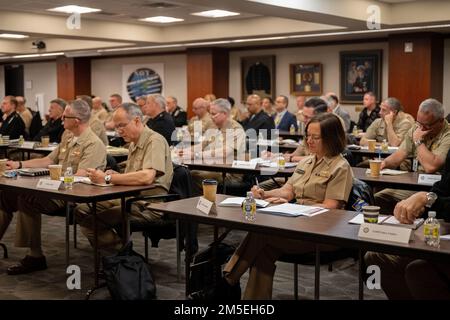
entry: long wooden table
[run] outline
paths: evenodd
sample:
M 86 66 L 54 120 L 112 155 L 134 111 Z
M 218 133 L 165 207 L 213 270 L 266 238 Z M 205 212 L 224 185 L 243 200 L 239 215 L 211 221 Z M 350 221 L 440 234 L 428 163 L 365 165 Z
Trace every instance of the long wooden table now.
M 66 206 L 66 262 L 69 266 L 70 254 L 69 256 L 70 244 L 69 223 L 70 203 L 91 203 L 93 208 L 92 213 L 94 216 L 94 253 L 95 275 L 95 286 L 98 287 L 98 272 L 99 268 L 98 253 L 96 203 L 102 201 L 116 199 L 121 199 L 122 215 L 124 223 L 123 226 L 123 240 L 124 244 L 128 242 L 130 233 L 127 213 L 125 211 L 125 198 L 139 195 L 141 191 L 150 189 L 153 185 L 139 186 L 115 186 L 104 187 L 80 183 L 73 183 L 73 189 L 67 190 L 60 188 L 60 190 L 49 190 L 36 188 L 39 179 L 48 177 L 29 177 L 19 176 L 15 178 L 0 177 L 0 190 L 16 191 L 22 194 L 32 195 L 43 198 L 61 200 L 65 202 Z
M 164 203 L 156 203 L 150 206 L 155 210 L 160 211 L 182 220 L 229 228 L 261 233 L 312 242 L 318 244 L 326 244 L 343 247 L 354 248 L 360 250 L 360 272 L 362 272 L 361 262 L 362 256 L 362 251 L 375 251 L 387 253 L 448 262 L 450 261 L 450 241 L 442 241 L 440 248 L 428 247 L 423 240 L 423 226 L 414 232 L 415 238 L 408 244 L 401 244 L 384 241 L 366 240 L 358 237 L 359 226 L 347 223 L 358 213 L 344 210 L 329 210 L 328 212 L 311 217 L 288 217 L 269 214 L 257 213 L 255 222 L 249 222 L 244 219 L 241 208 L 237 207 L 222 207 L 214 205 L 210 213 L 205 214 L 196 209 L 199 197 Z M 190 254 L 189 248 L 186 248 L 186 294 L 189 294 Z M 359 297 L 362 298 L 363 288 L 361 277 L 359 277 Z M 441 226 L 441 235 L 449 231 L 450 227 L 446 224 Z M 229 197 L 225 195 L 217 195 L 216 204 Z
M 432 186 L 427 185 L 418 183 L 418 179 L 419 175 L 417 172 L 409 172 L 399 175 L 382 175 L 378 177 L 372 177 L 366 173 L 367 169 L 368 168 L 351 167 L 355 177 L 365 182 L 374 187 L 378 187 L 400 189 L 416 191 L 429 191 Z

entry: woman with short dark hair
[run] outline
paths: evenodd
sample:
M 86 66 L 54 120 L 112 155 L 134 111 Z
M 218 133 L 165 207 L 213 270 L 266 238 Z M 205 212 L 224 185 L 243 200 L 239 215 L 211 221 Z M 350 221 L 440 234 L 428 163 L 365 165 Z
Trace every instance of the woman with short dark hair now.
M 283 187 L 266 192 L 255 185 L 252 189 L 255 198 L 261 198 L 272 203 L 284 203 L 295 199 L 297 204 L 319 206 L 330 209 L 343 209 L 352 189 L 353 177 L 351 167 L 341 154 L 345 147 L 345 132 L 339 119 L 335 114 L 326 113 L 313 116 L 306 128 L 306 137 L 308 148 L 311 154 L 300 161 L 293 175 Z M 224 268 L 225 275 L 216 292 L 222 292 L 216 298 L 240 298 L 239 278 L 250 268 L 250 275 L 243 299 L 270 299 L 272 295 L 272 288 L 273 276 L 276 268 L 275 263 L 282 254 L 299 254 L 315 251 L 315 243 L 262 234 L 254 233 L 249 233 Z M 330 246 L 321 246 L 321 250 L 334 250 L 337 248 Z

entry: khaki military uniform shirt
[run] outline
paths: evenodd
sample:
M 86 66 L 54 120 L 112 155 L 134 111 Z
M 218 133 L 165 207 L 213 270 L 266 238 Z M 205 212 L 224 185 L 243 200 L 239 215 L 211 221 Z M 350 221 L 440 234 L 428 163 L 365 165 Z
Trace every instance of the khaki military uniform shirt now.
M 25 111 L 24 111 L 18 114 L 21 116 L 21 117 L 25 125 L 25 129 L 27 133 L 29 133 L 30 125 L 31 127 L 32 117 L 33 117 L 32 114 L 28 108 L 25 108 Z
M 89 125 L 92 130 L 100 139 L 104 144 L 106 147 L 108 144 L 108 139 L 106 134 L 106 130 L 104 124 L 95 116 L 91 116 L 89 120 Z
M 432 139 L 426 139 L 424 143 L 428 150 L 430 150 L 434 154 L 445 160 L 449 149 L 450 149 L 450 129 L 447 121 L 444 118 L 444 122 L 442 130 Z M 415 124 L 408 132 L 399 148 L 405 151 L 409 159 L 404 160 L 400 165 L 400 170 L 405 170 L 412 171 L 412 159 L 417 159 L 417 150 L 414 143 L 413 138 L 413 134 L 417 127 Z M 422 173 L 426 172 L 420 162 L 418 164 L 418 172 Z
M 95 116 L 103 123 L 108 119 L 109 115 L 109 114 L 103 107 L 100 109 L 92 109 L 91 114 L 91 116 Z
M 378 118 L 369 126 L 365 134 L 365 139 L 374 139 L 378 142 L 382 142 L 384 140 L 388 141 L 387 131 L 386 127 L 387 127 L 386 123 L 383 118 Z M 406 134 L 413 124 L 406 116 L 403 112 L 400 112 L 395 119 L 393 123 L 393 129 L 398 138 L 399 138 L 402 142 Z
M 244 160 L 245 156 L 245 133 L 242 126 L 237 122 L 231 119 L 230 118 L 223 128 L 219 129 L 208 130 L 205 134 L 205 139 L 202 143 L 202 149 L 204 157 L 217 157 L 225 161 L 228 159 L 232 162 L 239 154 Z
M 146 169 L 154 169 L 156 172 L 156 178 L 154 183 L 155 187 L 162 187 L 165 191 L 169 190 L 173 175 L 173 166 L 171 158 L 169 146 L 165 138 L 159 134 L 145 126 L 136 144 L 131 143 L 129 149 L 129 154 L 126 163 L 125 173 L 134 172 Z M 153 190 L 149 192 L 144 191 L 142 194 L 154 194 Z
M 326 199 L 330 199 L 347 202 L 353 185 L 353 174 L 350 166 L 343 156 L 339 155 L 334 157 L 324 157 L 317 162 L 315 155 L 311 155 L 300 161 L 296 168 L 294 173 L 287 182 L 293 187 L 294 192 L 297 203 L 310 205 L 322 203 Z
M 188 129 L 191 135 L 195 134 L 194 133 L 194 125 L 197 121 L 201 121 L 201 130 L 202 136 L 208 129 L 212 129 L 216 128 L 215 124 L 213 122 L 209 113 L 206 113 L 201 120 L 197 117 L 199 116 L 195 116 L 191 118 L 188 124 Z M 199 124 L 195 125 L 199 127 Z
M 307 146 L 306 139 L 303 139 L 299 145 L 296 149 L 292 154 L 292 156 L 306 156 L 310 154 Z
M 75 137 L 72 133 L 67 130 L 64 133 L 62 137 L 61 142 L 55 150 L 51 152 L 48 156 L 55 164 L 61 164 L 63 173 L 69 165 L 75 174 L 79 169 L 98 168 L 102 170 L 106 167 L 106 149 L 104 144 L 100 140 L 92 131 L 89 127 L 79 137 Z

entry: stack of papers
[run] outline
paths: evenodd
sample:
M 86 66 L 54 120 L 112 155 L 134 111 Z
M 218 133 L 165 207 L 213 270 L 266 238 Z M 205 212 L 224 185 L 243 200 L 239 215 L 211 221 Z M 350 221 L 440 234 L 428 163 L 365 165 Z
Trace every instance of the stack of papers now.
M 113 155 L 128 155 L 129 151 L 127 148 L 117 147 L 109 146 L 108 145 L 106 149 L 108 154 Z
M 404 171 L 391 169 L 384 169 L 380 171 L 381 176 L 382 175 L 400 175 L 408 173 L 408 171 Z M 370 174 L 372 170 L 368 169 L 366 170 L 366 174 Z
M 230 207 L 240 207 L 245 199 L 245 197 L 231 197 L 224 200 L 220 203 L 219 202 L 219 206 Z M 258 207 L 264 208 L 267 207 L 269 204 L 270 203 L 266 201 L 261 199 L 255 199 L 257 208 Z
M 279 166 L 280 165 L 276 162 L 264 162 L 266 163 L 262 163 L 259 165 L 263 167 L 278 168 Z M 287 168 L 296 167 L 298 163 L 292 162 L 286 162 L 285 164 L 285 168 Z
M 413 224 L 403 224 L 398 221 L 393 215 L 385 216 L 387 215 L 379 215 L 378 220 L 378 224 L 394 225 L 396 226 L 408 228 L 413 229 L 417 229 L 422 223 L 423 225 L 424 219 L 422 218 L 416 219 Z M 364 223 L 364 216 L 361 212 L 361 214 L 359 214 L 349 221 L 350 224 L 360 224 Z
M 280 215 L 293 217 L 302 216 L 311 216 L 322 213 L 329 210 L 321 207 L 307 206 L 288 203 L 284 203 L 284 204 L 272 206 L 262 209 L 258 210 L 258 212 L 275 214 Z
M 296 145 L 298 146 L 299 144 L 298 142 L 292 139 L 285 139 L 281 140 L 280 144 Z

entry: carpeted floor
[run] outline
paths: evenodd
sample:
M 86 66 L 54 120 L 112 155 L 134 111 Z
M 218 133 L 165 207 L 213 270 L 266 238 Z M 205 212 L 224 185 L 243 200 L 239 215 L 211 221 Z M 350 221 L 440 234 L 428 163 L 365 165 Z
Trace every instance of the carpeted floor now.
M 24 299 L 28 300 L 49 299 L 84 299 L 85 293 L 93 284 L 93 252 L 87 240 L 78 231 L 78 248 L 74 249 L 71 243 L 71 263 L 79 266 L 81 270 L 81 290 L 68 290 L 66 284 L 67 278 L 65 262 L 64 219 L 60 217 L 43 216 L 43 248 L 47 258 L 48 270 L 17 276 L 10 276 L 6 274 L 6 268 L 23 257 L 27 251 L 13 246 L 15 226 L 15 219 L 2 240 L 8 247 L 10 257 L 6 259 L 0 258 L 0 299 Z M 184 299 L 184 273 L 180 283 L 177 279 L 175 240 L 161 240 L 159 248 L 150 248 L 150 262 L 157 286 L 157 293 L 158 299 L 164 299 L 179 300 Z M 321 284 L 320 291 L 321 299 L 357 299 L 358 294 L 357 269 L 357 264 L 352 258 L 333 263 L 333 272 L 328 272 L 328 266 L 321 266 Z M 278 262 L 274 282 L 273 299 L 293 299 L 293 265 L 285 263 Z M 300 299 L 313 299 L 314 293 L 314 267 L 299 265 L 299 291 Z M 201 249 L 212 241 L 212 228 L 207 226 L 200 226 L 198 236 Z M 365 287 L 365 299 L 387 299 L 382 290 L 369 290 Z M 226 242 L 237 245 L 246 233 L 238 231 L 234 231 L 226 238 Z M 136 251 L 144 253 L 143 236 L 136 232 L 132 237 Z M 93 294 L 92 299 L 110 299 L 107 289 L 103 288 Z M 247 279 L 246 273 L 241 281 L 241 286 L 244 290 Z

